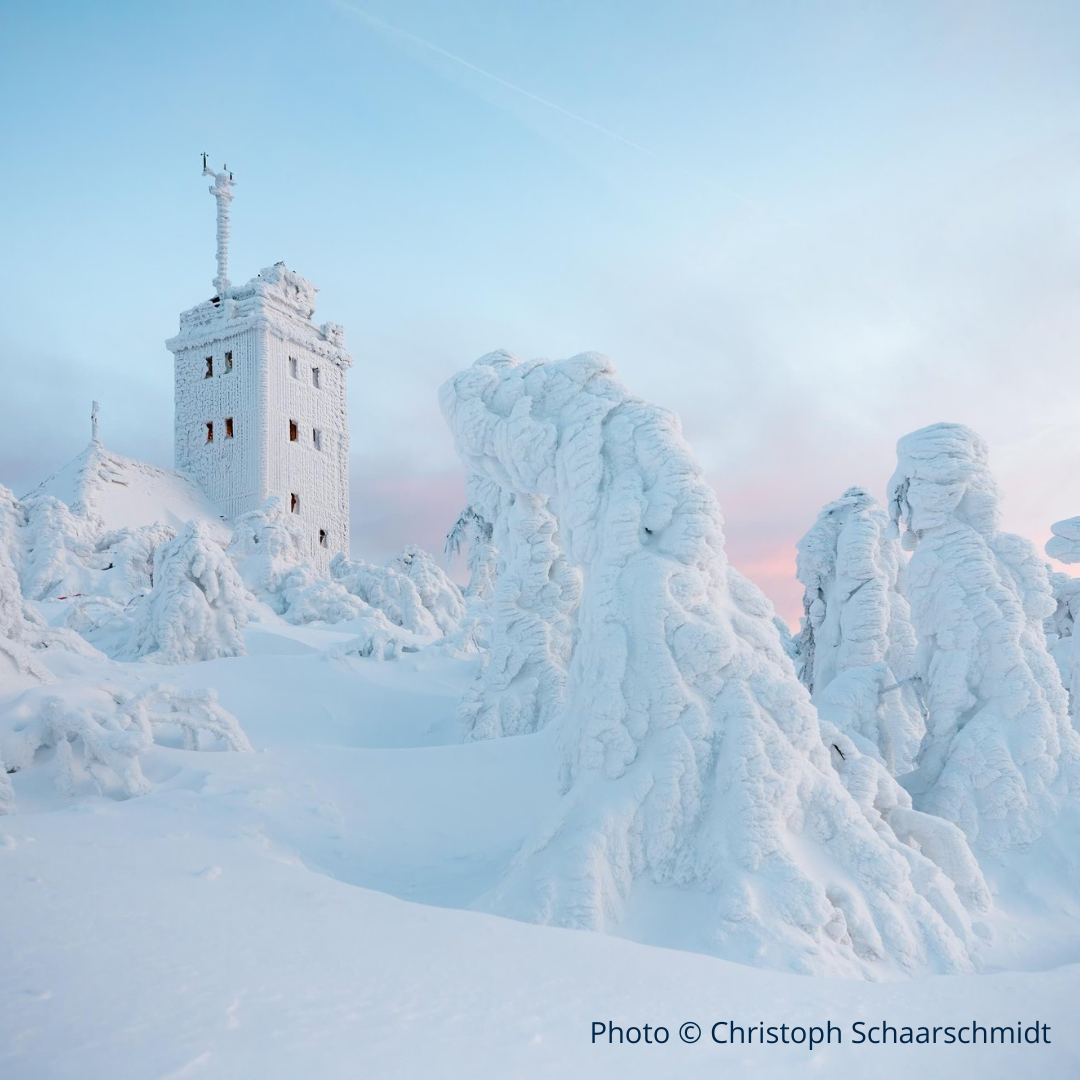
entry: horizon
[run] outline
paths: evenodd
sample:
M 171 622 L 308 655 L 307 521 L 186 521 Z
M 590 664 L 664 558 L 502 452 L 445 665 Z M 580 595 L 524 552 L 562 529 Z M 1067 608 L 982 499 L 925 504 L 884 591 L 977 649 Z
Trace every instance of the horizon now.
M 279 259 L 321 288 L 316 320 L 342 322 L 349 351 L 353 553 L 379 563 L 411 541 L 441 556 L 442 538 L 464 505 L 464 479 L 435 398 L 443 380 L 494 348 L 553 359 L 593 350 L 609 355 L 632 392 L 675 411 L 724 511 L 730 561 L 762 587 L 790 623 L 801 611 L 794 547 L 824 505 L 857 484 L 882 500 L 902 434 L 940 420 L 966 423 L 986 438 L 1004 499 L 1005 527 L 1043 545 L 1052 522 L 1080 513 L 1072 453 L 1079 410 L 1065 394 L 1080 335 L 1080 75 L 1070 57 L 1080 12 L 1066 4 L 930 5 L 839 12 L 832 4 L 707 8 L 687 3 L 676 21 L 643 5 L 560 5 L 558 20 L 520 5 L 317 4 L 296 20 L 285 5 L 241 3 L 225 10 L 201 2 L 182 12 L 120 3 L 100 13 L 65 4 L 65 25 L 28 5 L 7 15 L 2 83 L 22 104 L 3 120 L 5 141 L 31 163 L 0 178 L 7 206 L 17 206 L 0 283 L 9 305 L 0 336 L 7 393 L 21 405 L 0 434 L 0 481 L 22 495 L 81 451 L 91 398 L 102 402 L 102 442 L 120 454 L 172 467 L 172 364 L 164 346 L 182 311 L 209 297 L 214 268 L 214 206 L 200 172 L 203 149 L 236 173 L 231 271 L 238 284 Z M 160 40 L 169 41 L 184 78 L 158 57 Z M 274 63 L 288 64 L 289 80 L 264 81 Z

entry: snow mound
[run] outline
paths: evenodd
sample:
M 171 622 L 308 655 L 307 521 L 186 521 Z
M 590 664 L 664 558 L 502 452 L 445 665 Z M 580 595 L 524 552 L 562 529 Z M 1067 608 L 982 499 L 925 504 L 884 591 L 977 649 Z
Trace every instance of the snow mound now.
M 847 733 L 859 733 L 875 746 L 892 775 L 904 774 L 912 769 L 926 726 L 913 681 L 916 642 L 908 603 L 899 590 L 900 554 L 895 539 L 888 538 L 889 519 L 875 499 L 862 488 L 851 488 L 839 499 L 824 506 L 812 528 L 798 544 L 797 575 L 804 588 L 804 615 L 797 643 L 797 669 L 820 712 Z
M 950 853 L 940 864 L 901 838 L 886 816 L 909 809 L 880 764 L 868 756 L 866 771 L 883 782 L 885 806 L 875 785 L 855 798 L 838 776 L 824 738 L 840 743 L 841 733 L 823 729 L 786 653 L 767 599 L 726 563 L 720 509 L 680 433 L 677 417 L 630 395 L 616 379 L 610 360 L 591 353 L 560 362 L 522 361 L 494 352 L 448 381 L 439 392 L 441 405 L 468 473 L 470 506 L 493 526 L 501 579 L 511 566 L 533 567 L 547 598 L 504 632 L 538 641 L 537 624 L 572 616 L 573 646 L 565 676 L 537 686 L 533 709 L 550 708 L 561 754 L 564 797 L 554 818 L 524 846 L 488 904 L 501 913 L 543 922 L 602 930 L 618 925 L 639 883 L 700 889 L 711 896 L 707 930 L 712 948 L 767 966 L 869 976 L 888 971 L 969 969 L 976 943 L 957 880 L 973 870 L 957 831 L 928 829 Z M 513 526 L 521 502 L 556 551 L 534 557 L 534 539 Z M 580 597 L 564 594 L 559 557 L 580 581 Z
M 162 524 L 170 526 L 177 531 L 193 519 L 204 522 L 219 540 L 225 535 L 221 512 L 191 480 L 181 474 L 122 456 L 93 440 L 82 453 L 50 477 L 25 497 L 24 501 L 50 496 L 65 504 L 73 514 L 93 520 L 99 533 Z
M 1075 801 L 1080 785 L 1080 739 L 1068 720 L 1066 694 L 1047 647 L 1043 621 L 1056 610 L 1047 569 L 1030 541 L 999 531 L 998 491 L 988 466 L 987 446 L 978 434 L 961 424 L 936 424 L 903 437 L 897 445 L 898 465 L 888 487 L 893 530 L 904 524 L 904 546 L 913 553 L 906 570 L 906 589 L 919 642 L 915 663 L 927 692 L 927 734 L 916 771 L 906 782 L 918 807 L 957 823 L 973 843 L 991 855 L 1032 842 L 1056 819 L 1064 801 Z

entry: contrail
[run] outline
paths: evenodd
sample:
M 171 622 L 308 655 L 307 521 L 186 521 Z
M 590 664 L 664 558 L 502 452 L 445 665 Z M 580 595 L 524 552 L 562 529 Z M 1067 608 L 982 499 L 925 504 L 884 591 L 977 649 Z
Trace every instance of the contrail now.
M 380 30 L 407 40 L 420 47 L 435 53 L 517 94 L 541 105 L 573 121 L 621 143 L 657 161 L 658 155 L 648 148 L 593 121 L 508 81 L 429 41 L 380 19 L 344 0 L 330 0 L 333 4 L 343 11 L 360 18 Z

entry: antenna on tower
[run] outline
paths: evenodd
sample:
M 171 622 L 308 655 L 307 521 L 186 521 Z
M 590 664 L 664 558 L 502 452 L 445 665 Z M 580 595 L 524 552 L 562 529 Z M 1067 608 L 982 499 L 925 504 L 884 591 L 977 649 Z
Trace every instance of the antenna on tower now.
M 232 188 L 235 182 L 226 165 L 222 172 L 216 172 L 207 165 L 208 155 L 204 151 L 202 155 L 203 163 L 202 174 L 212 176 L 215 183 L 208 189 L 215 197 L 217 205 L 217 275 L 214 280 L 213 284 L 218 296 L 222 296 L 231 284 L 228 277 L 228 246 L 230 234 L 230 205 L 233 197 Z

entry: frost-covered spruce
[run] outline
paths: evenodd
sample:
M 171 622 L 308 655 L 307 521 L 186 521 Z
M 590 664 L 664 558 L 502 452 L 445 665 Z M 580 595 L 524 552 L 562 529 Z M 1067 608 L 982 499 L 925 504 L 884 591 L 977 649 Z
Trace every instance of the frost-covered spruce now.
M 809 698 L 785 655 L 768 600 L 726 562 L 719 506 L 682 438 L 676 417 L 631 396 L 616 379 L 609 360 L 591 354 L 556 363 L 523 362 L 499 352 L 483 358 L 442 386 L 441 404 L 470 477 L 469 501 L 502 538 L 510 533 L 506 518 L 521 497 L 538 498 L 556 522 L 559 548 L 583 583 L 574 615 L 576 637 L 555 732 L 563 754 L 565 795 L 555 818 L 523 848 L 489 904 L 503 913 L 558 924 L 602 929 L 618 924 L 637 881 L 696 888 L 712 894 L 711 912 L 696 929 L 718 951 L 777 967 L 817 972 L 873 974 L 887 968 L 957 970 L 971 966 L 971 923 L 957 892 L 966 888 L 931 862 L 932 843 L 921 851 L 903 842 L 886 818 L 900 802 L 895 783 L 870 756 L 858 799 L 840 781 Z M 960 878 L 972 868 L 957 830 L 942 822 L 943 865 Z
M 162 663 L 186 663 L 246 654 L 241 630 L 247 621 L 251 598 L 233 564 L 202 523 L 193 520 L 176 538 L 156 549 L 154 563 L 154 582 L 152 590 L 140 599 L 134 618 L 131 641 L 126 652 L 129 658 L 146 658 Z
M 804 588 L 804 615 L 797 641 L 797 668 L 820 713 L 846 732 L 861 734 L 875 746 L 893 776 L 910 771 L 926 728 L 913 677 L 916 642 L 908 604 L 898 589 L 900 555 L 897 541 L 888 537 L 889 516 L 865 489 L 851 488 L 839 499 L 824 506 L 812 528 L 798 544 L 797 575 Z
M 372 608 L 381 612 L 395 625 L 419 635 L 435 637 L 454 628 L 464 611 L 464 603 L 459 589 L 436 564 L 429 554 L 410 544 L 383 568 L 339 554 L 330 563 L 331 578 Z
M 78 788 L 90 784 L 98 791 L 133 797 L 148 793 L 154 787 L 142 772 L 142 762 L 160 727 L 181 729 L 185 749 L 198 750 L 201 742 L 222 743 L 228 750 L 250 752 L 252 748 L 237 719 L 218 704 L 215 690 L 180 689 L 172 686 L 152 685 L 130 695 L 88 680 L 83 683 L 55 684 L 25 692 L 7 709 L 0 723 L 0 754 L 14 772 L 34 767 L 38 750 L 56 748 L 55 781 L 63 793 L 74 794 Z M 4 793 L 0 784 L 0 812 L 3 812 Z
M 1023 538 L 999 531 L 998 491 L 988 466 L 986 444 L 973 430 L 958 424 L 936 424 L 903 437 L 898 444 L 898 465 L 889 485 L 890 515 L 896 526 L 905 525 L 904 546 L 913 551 L 904 579 L 918 638 L 917 665 L 927 693 L 928 729 L 916 772 L 906 782 L 918 807 L 956 822 L 979 848 L 993 855 L 1034 840 L 1058 815 L 1063 800 L 1075 800 L 1080 784 L 1080 739 L 1069 723 L 1066 692 L 1047 648 L 1043 622 L 1055 609 L 1047 568 L 1032 545 Z
M 1051 579 L 1056 608 L 1046 622 L 1048 642 L 1070 697 L 1070 710 L 1075 727 L 1080 728 L 1080 634 L 1075 629 L 1080 616 L 1080 579 L 1058 572 L 1052 572 Z M 1080 563 L 1080 517 L 1074 517 L 1051 525 L 1052 536 L 1043 549 L 1049 556 L 1067 564 Z
M 1050 576 L 1056 606 L 1054 612 L 1046 621 L 1047 641 L 1062 678 L 1062 682 L 1070 696 L 1070 711 L 1075 727 L 1080 728 L 1080 634 L 1077 630 L 1077 625 L 1080 620 L 1080 579 L 1054 571 Z
M 23 595 L 32 600 L 40 600 L 62 595 L 71 579 L 81 582 L 93 561 L 95 525 L 91 520 L 72 513 L 64 503 L 54 497 L 45 495 L 25 500 L 22 505 L 26 516 L 24 547 L 25 552 L 20 572 Z
M 51 677 L 46 669 L 34 656 L 32 650 L 47 634 L 44 621 L 31 606 L 25 603 L 15 561 L 20 557 L 18 529 L 22 522 L 21 508 L 8 489 L 0 485 L 0 683 L 9 686 L 15 681 L 37 683 L 49 681 Z
M 457 627 L 465 613 L 464 603 L 460 590 L 449 578 L 430 553 L 416 545 L 405 545 L 399 554 L 389 561 L 388 567 L 403 574 L 411 580 L 416 588 L 422 605 L 431 615 L 440 632 L 449 633 Z
M 558 542 L 556 518 L 545 508 L 545 499 L 536 493 L 518 493 L 497 518 L 498 534 L 492 541 L 499 552 L 499 565 L 487 611 L 490 623 L 486 630 L 490 648 L 483 654 L 479 677 L 461 701 L 457 715 L 470 739 L 526 734 L 543 728 L 563 706 L 566 673 L 573 641 L 572 616 L 580 596 L 580 576 L 570 568 Z
M 280 497 L 272 496 L 258 509 L 240 516 L 236 522 L 228 553 L 248 589 L 275 612 L 295 624 L 318 622 L 337 623 L 370 614 L 370 606 L 350 594 L 342 585 L 318 574 L 305 556 L 306 542 L 303 527 L 288 509 Z
M 444 554 L 449 558 L 459 553 L 462 547 L 468 547 L 467 566 L 470 573 L 470 580 L 463 594 L 467 604 L 473 601 L 482 602 L 488 599 L 494 586 L 496 554 L 492 539 L 493 526 L 476 512 L 472 506 L 467 506 L 447 535 Z

